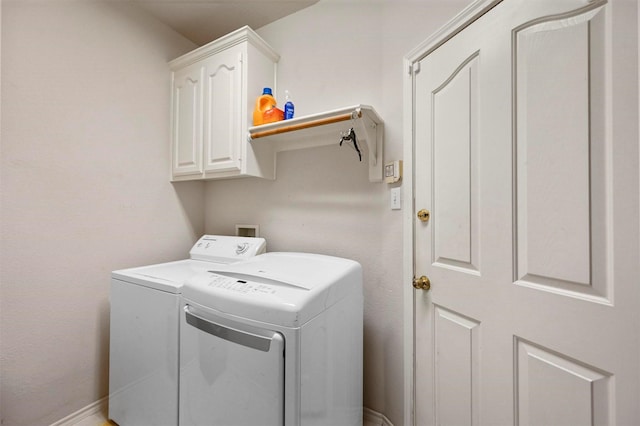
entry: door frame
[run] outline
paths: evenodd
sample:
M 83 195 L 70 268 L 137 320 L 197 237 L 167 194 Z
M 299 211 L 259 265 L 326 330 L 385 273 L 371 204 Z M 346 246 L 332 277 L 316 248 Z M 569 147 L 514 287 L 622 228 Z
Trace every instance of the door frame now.
M 403 411 L 405 424 L 415 425 L 415 406 L 416 402 L 415 387 L 415 363 L 414 290 L 411 284 L 414 276 L 414 259 L 415 195 L 414 117 L 414 67 L 425 57 L 472 23 L 503 0 L 476 0 L 464 9 L 423 42 L 404 56 L 403 63 L 404 74 L 403 85 L 403 146 L 404 170 L 403 227 L 403 331 L 404 351 L 403 355 L 404 371 L 404 404 Z M 419 275 L 421 271 L 415 271 L 415 275 Z

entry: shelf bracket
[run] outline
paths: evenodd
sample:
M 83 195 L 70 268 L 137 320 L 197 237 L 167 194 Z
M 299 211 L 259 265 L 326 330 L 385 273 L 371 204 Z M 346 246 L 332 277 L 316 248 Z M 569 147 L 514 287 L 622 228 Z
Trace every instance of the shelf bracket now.
M 382 181 L 382 166 L 381 168 L 382 158 L 378 159 L 378 155 L 382 153 L 382 141 L 384 132 L 382 123 L 377 123 L 371 119 L 367 113 L 363 112 L 361 108 L 356 108 L 352 114 L 356 118 L 361 118 L 357 121 L 356 133 L 360 142 L 364 139 L 366 148 L 368 151 L 367 156 L 369 164 L 369 180 L 373 182 L 378 182 Z
M 357 128 L 360 132 L 359 138 L 360 140 L 364 139 L 368 149 L 370 157 L 373 161 L 372 165 L 376 165 L 377 147 L 377 127 L 375 123 L 367 116 L 362 114 L 362 112 L 359 108 L 354 111 L 352 115 L 356 118 L 361 116 L 361 120 L 357 120 Z

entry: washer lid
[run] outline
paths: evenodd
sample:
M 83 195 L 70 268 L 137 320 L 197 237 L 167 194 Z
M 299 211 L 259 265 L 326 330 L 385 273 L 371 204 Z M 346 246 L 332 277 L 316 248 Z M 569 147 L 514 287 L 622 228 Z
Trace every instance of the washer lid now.
M 118 279 L 128 282 L 173 293 L 180 293 L 183 285 L 187 279 L 210 268 L 214 268 L 219 264 L 226 264 L 240 261 L 264 252 L 266 248 L 266 241 L 262 238 L 228 236 L 208 235 L 203 235 L 195 244 L 190 251 L 190 259 L 119 270 L 112 272 L 112 278 Z
M 183 297 L 191 302 L 237 316 L 288 327 L 299 327 L 340 300 L 351 295 L 358 295 L 353 299 L 361 302 L 362 290 L 362 274 L 360 264 L 354 261 L 335 257 L 302 253 L 266 253 L 236 264 L 228 265 L 219 265 L 193 277 L 186 282 L 183 291 Z
M 206 271 L 211 268 L 216 266 L 216 263 L 194 260 L 182 260 L 134 268 L 112 271 L 112 278 L 131 283 L 172 293 L 180 293 L 182 287 L 187 280 L 193 276 Z

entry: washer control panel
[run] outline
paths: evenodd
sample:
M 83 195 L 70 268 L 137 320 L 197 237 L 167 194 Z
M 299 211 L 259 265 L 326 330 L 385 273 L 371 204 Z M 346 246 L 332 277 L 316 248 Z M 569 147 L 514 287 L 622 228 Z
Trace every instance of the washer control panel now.
M 230 263 L 264 253 L 266 250 L 266 241 L 262 238 L 229 236 L 203 235 L 192 248 L 190 252 L 191 259 L 226 263 Z
M 209 287 L 222 289 L 245 294 L 249 293 L 272 294 L 276 293 L 275 287 L 267 284 L 253 282 L 249 281 L 221 275 L 213 273 L 211 273 L 211 277 L 207 285 Z
M 248 251 L 250 247 L 251 247 L 249 243 L 245 242 L 241 243 L 238 243 L 236 246 L 235 254 L 239 255 L 243 254 Z

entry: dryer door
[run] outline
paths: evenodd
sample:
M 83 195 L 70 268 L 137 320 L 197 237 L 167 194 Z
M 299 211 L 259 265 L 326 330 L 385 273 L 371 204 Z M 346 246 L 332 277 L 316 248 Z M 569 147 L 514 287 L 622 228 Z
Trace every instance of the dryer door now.
M 180 426 L 211 426 L 224 425 L 253 426 L 257 425 L 272 426 L 284 424 L 284 337 L 277 332 L 257 328 L 221 317 L 186 304 L 181 318 L 180 391 Z

